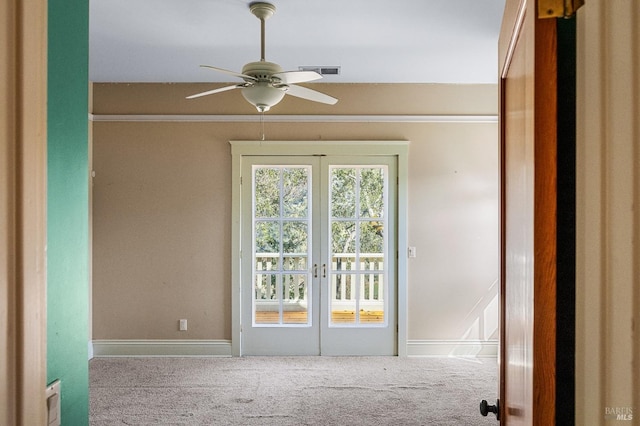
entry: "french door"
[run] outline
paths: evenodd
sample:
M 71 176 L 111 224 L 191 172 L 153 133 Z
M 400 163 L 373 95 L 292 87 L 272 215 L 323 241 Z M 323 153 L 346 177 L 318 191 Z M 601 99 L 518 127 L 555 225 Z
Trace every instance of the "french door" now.
M 394 355 L 396 351 L 396 243 L 396 157 L 390 156 L 246 156 L 242 168 L 242 256 L 241 267 L 242 353 L 249 355 Z

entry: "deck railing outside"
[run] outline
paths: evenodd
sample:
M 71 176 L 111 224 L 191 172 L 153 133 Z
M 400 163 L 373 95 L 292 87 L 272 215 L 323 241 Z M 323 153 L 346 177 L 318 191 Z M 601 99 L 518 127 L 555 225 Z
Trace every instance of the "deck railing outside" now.
M 356 265 L 356 255 L 352 253 L 338 253 L 333 255 L 330 271 L 331 301 L 332 310 L 345 309 L 355 309 L 356 303 L 360 310 L 382 310 L 384 302 L 384 255 L 380 253 L 363 253 L 359 255 L 359 261 Z M 306 307 L 308 296 L 308 285 L 307 280 L 311 278 L 314 266 L 307 264 L 307 254 L 286 254 L 282 256 L 278 253 L 257 253 L 255 259 L 256 274 L 255 287 L 255 300 L 262 310 L 268 310 L 267 305 L 272 305 L 274 309 L 278 309 L 279 303 L 276 288 L 276 275 L 282 275 L 283 306 L 285 310 L 297 307 Z M 324 273 L 318 264 L 318 274 Z

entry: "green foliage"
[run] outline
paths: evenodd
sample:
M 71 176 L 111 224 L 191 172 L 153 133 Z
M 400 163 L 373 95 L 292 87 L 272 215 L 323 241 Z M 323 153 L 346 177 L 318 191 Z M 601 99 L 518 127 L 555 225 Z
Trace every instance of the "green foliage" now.
M 363 253 L 382 253 L 384 224 L 383 220 L 384 206 L 384 169 L 379 167 L 365 168 L 343 167 L 336 167 L 331 169 L 331 181 L 332 243 L 332 249 L 334 253 L 356 253 L 356 241 L 358 241 L 358 252 Z M 343 219 L 356 219 L 347 222 Z M 356 211 L 360 212 L 356 218 Z
M 309 213 L 310 169 L 305 166 L 267 166 L 256 168 L 254 174 L 254 202 L 256 253 L 291 253 L 306 254 L 308 249 L 309 233 L 307 220 Z M 331 168 L 330 183 L 331 238 L 331 249 L 333 253 L 382 253 L 384 240 L 384 188 L 385 182 L 384 167 L 362 167 L 346 166 Z
M 254 200 L 254 214 L 256 218 L 278 218 L 280 214 L 280 169 L 276 168 L 268 168 L 265 167 L 256 169 L 254 176 L 254 191 L 255 195 Z
M 254 181 L 254 213 L 257 220 L 255 224 L 255 249 L 257 253 L 306 253 L 308 249 L 308 202 L 309 170 L 305 167 L 260 167 L 255 170 Z

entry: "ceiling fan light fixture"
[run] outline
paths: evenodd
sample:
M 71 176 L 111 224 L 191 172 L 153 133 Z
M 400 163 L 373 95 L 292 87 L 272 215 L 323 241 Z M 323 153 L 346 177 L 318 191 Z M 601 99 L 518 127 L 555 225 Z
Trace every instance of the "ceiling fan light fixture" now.
M 279 103 L 284 98 L 286 90 L 286 86 L 282 86 L 277 88 L 265 82 L 261 82 L 248 87 L 242 88 L 241 92 L 244 98 L 250 103 L 256 107 L 259 112 L 266 112 L 273 106 Z

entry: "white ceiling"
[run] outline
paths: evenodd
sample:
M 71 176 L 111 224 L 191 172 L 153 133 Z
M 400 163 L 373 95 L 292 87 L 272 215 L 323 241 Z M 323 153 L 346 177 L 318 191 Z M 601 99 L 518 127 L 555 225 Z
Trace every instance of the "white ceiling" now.
M 340 76 L 325 76 L 324 82 L 353 83 L 497 83 L 497 41 L 505 0 L 272 0 L 278 11 L 266 22 L 266 59 L 279 64 L 286 70 L 297 70 L 299 66 L 341 66 Z M 211 70 L 198 68 L 201 63 L 240 72 L 244 63 L 260 60 L 260 21 L 249 12 L 249 0 L 90 0 L 90 80 L 97 82 L 231 82 L 234 78 Z

